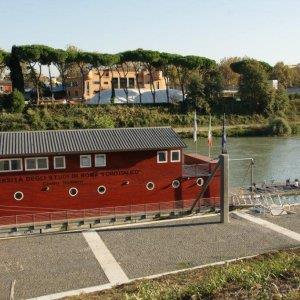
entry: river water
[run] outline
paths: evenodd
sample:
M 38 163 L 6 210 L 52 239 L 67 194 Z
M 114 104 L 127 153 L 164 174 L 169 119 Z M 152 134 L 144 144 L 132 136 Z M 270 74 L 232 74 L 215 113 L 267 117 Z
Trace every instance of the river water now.
M 227 138 L 227 147 L 230 158 L 239 158 L 252 157 L 254 160 L 254 182 L 259 183 L 264 181 L 271 182 L 272 180 L 279 181 L 285 181 L 288 177 L 292 181 L 297 178 L 300 179 L 300 136 L 294 136 L 285 138 L 279 137 L 249 137 Z M 250 186 L 250 173 L 249 162 L 231 161 L 230 164 L 230 186 Z M 211 157 L 218 157 L 221 151 L 221 138 L 214 138 L 211 153 Z M 201 154 L 208 155 L 208 151 L 207 140 L 204 138 L 198 138 L 198 153 Z M 184 140 L 188 147 L 185 152 L 195 152 L 195 144 L 192 139 L 186 139 Z

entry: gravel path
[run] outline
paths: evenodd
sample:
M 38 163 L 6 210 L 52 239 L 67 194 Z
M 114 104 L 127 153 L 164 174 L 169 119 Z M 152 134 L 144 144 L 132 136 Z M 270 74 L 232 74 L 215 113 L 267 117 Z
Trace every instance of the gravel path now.
M 218 218 L 206 218 L 202 220 L 196 219 L 183 222 L 178 222 L 164 226 L 157 225 L 150 227 L 146 225 L 142 228 L 121 229 L 108 231 L 99 232 L 101 237 L 129 278 L 139 277 L 215 262 L 264 252 L 275 249 L 287 247 L 296 246 L 297 242 L 273 232 L 260 226 L 244 220 L 231 219 L 231 223 L 226 225 L 217 223 Z
M 93 254 L 84 239 L 81 233 L 70 233 L 68 234 L 46 235 L 4 240 L 0 240 L 0 299 L 8 299 L 10 289 L 11 281 L 16 279 L 15 290 L 15 299 L 34 297 L 56 292 L 96 285 L 103 284 L 108 282 Z

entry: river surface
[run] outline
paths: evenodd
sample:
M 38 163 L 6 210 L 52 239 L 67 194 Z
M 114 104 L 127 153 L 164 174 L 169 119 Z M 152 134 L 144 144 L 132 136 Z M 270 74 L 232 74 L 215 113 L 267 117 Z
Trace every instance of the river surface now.
M 296 178 L 300 179 L 300 136 L 295 136 L 286 138 L 276 137 L 249 137 L 227 138 L 227 147 L 230 158 L 239 158 L 252 157 L 254 160 L 254 182 L 261 183 L 265 180 L 270 183 L 272 180 L 284 182 L 289 177 L 293 182 Z M 250 169 L 248 161 L 230 161 L 230 186 L 250 186 Z M 218 157 L 221 151 L 221 138 L 214 138 L 211 153 L 211 157 Z M 198 154 L 208 155 L 208 151 L 207 140 L 204 138 L 198 138 Z M 185 152 L 195 152 L 195 144 L 192 139 L 186 139 L 184 140 L 188 147 Z

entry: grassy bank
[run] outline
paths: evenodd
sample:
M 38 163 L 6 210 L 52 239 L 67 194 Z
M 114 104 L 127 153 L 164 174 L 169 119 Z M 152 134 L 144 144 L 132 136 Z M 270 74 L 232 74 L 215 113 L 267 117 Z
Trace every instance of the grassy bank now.
M 12 113 L 2 112 L 0 115 L 0 130 L 5 131 L 28 130 L 48 130 L 63 129 L 123 127 L 164 126 L 171 126 L 178 129 L 182 135 L 187 134 L 194 121 L 194 113 L 182 114 L 175 106 L 150 106 L 114 105 L 92 106 L 80 106 L 56 105 L 58 106 L 38 107 L 30 107 L 25 109 L 23 113 Z M 232 114 L 227 116 L 226 121 L 229 136 L 263 135 L 267 134 L 268 119 L 262 115 L 236 115 Z M 222 116 L 215 114 L 212 118 L 213 133 L 216 137 L 221 134 Z M 204 115 L 199 115 L 198 119 L 200 126 L 206 126 L 199 132 L 204 134 L 209 122 L 209 117 Z M 296 118 L 289 121 L 295 122 Z M 188 130 L 180 130 L 185 127 Z
M 98 299 L 105 300 L 119 299 L 134 300 L 185 300 L 192 299 L 192 300 L 201 299 L 300 299 L 300 293 L 299 289 L 300 281 L 300 249 L 293 249 L 295 250 L 281 251 L 274 253 L 261 255 L 255 258 L 245 260 L 221 266 L 217 266 L 169 275 L 164 276 L 157 279 L 136 281 L 132 283 L 120 286 L 109 290 L 91 294 L 67 298 L 74 300 Z

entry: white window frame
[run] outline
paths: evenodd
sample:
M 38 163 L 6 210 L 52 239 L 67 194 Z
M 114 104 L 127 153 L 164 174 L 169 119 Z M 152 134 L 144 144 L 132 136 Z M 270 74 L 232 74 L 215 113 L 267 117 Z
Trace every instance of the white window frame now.
M 95 154 L 94 161 L 95 167 L 106 167 L 106 154 Z M 98 156 L 103 156 L 104 158 L 104 164 L 102 165 L 98 165 L 97 162 L 97 157 L 100 157 Z
M 168 151 L 157 151 L 157 163 L 167 163 L 168 161 Z M 159 161 L 159 153 L 165 153 L 166 160 L 164 161 Z
M 98 185 L 97 192 L 101 195 L 105 194 L 107 189 L 106 190 L 106 186 L 102 185 L 100 185 L 99 187 Z M 103 188 L 105 190 L 102 192 L 100 192 L 100 188 Z
M 70 187 L 68 191 L 69 195 L 69 196 L 74 197 L 76 197 L 77 196 L 79 192 L 77 188 L 75 187 L 71 187 L 71 189 Z M 75 190 L 77 192 L 73 195 L 72 193 L 71 195 L 71 190 Z
M 45 170 L 49 170 L 49 158 L 47 157 L 26 157 L 25 160 L 25 171 L 32 171 Z M 30 159 L 34 159 L 36 162 L 36 168 L 34 169 L 28 169 L 27 166 L 27 161 Z M 46 162 L 47 164 L 46 168 L 38 168 L 38 159 L 46 159 Z
M 14 194 L 14 198 L 16 201 L 20 201 L 23 200 L 24 196 L 24 193 L 20 191 L 16 191 Z M 19 199 L 16 198 L 16 194 L 17 194 L 20 193 L 21 194 L 21 198 Z
M 180 162 L 181 160 L 181 151 L 179 150 L 171 150 L 170 156 L 172 156 L 170 158 L 171 162 Z M 173 160 L 172 155 L 174 153 L 179 153 L 179 159 L 177 160 Z
M 80 155 L 80 168 L 91 168 L 92 166 L 92 162 L 91 155 Z M 90 161 L 90 162 L 89 166 L 83 166 L 81 163 L 82 156 L 83 157 L 89 157 Z
M 147 182 L 146 186 L 147 190 L 151 191 L 155 189 L 155 183 L 151 181 Z M 154 186 L 151 188 L 149 188 L 150 183 L 152 185 Z
M 54 156 L 53 159 L 53 165 L 54 169 L 66 169 L 66 160 L 65 156 Z M 56 158 L 63 158 L 63 162 L 64 166 L 62 167 L 57 167 L 56 164 Z
M 1 173 L 6 172 L 18 172 L 23 171 L 23 163 L 21 158 L 9 158 L 5 159 L 0 159 L 0 161 L 9 161 L 9 170 L 0 170 Z M 21 169 L 16 170 L 12 170 L 11 165 L 11 161 L 13 160 L 17 160 L 21 162 Z
M 176 179 L 172 181 L 172 186 L 175 190 L 176 189 L 180 187 L 180 181 L 177 179 Z

